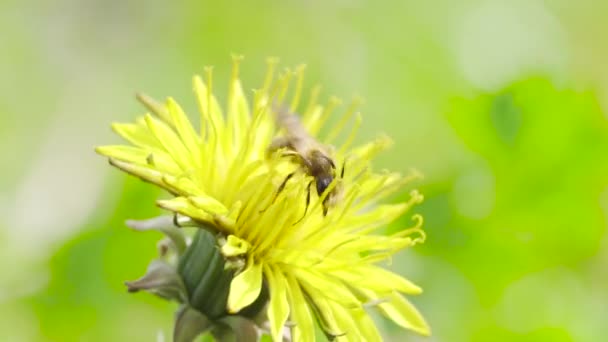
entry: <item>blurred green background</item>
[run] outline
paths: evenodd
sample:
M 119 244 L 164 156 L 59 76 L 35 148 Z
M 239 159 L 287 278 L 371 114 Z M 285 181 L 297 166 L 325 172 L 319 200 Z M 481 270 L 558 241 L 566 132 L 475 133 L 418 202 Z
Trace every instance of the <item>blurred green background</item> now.
M 263 1 L 249 2 L 87 1 L 65 0 L 46 2 L 4 0 L 0 5 L 0 152 L 2 156 L 0 176 L 0 341 L 151 341 L 169 335 L 175 306 L 146 294 L 127 295 L 123 282 L 142 276 L 160 235 L 129 232 L 122 223 L 128 218 L 146 218 L 160 213 L 152 203 L 164 193 L 115 170 L 93 152 L 93 146 L 120 142 L 109 129 L 111 121 L 129 121 L 144 111 L 131 96 L 140 89 L 160 99 L 171 94 L 194 115 L 190 79 L 206 65 L 216 65 L 216 89 L 226 89 L 232 51 L 246 56 L 241 72 L 246 91 L 261 85 L 266 56 L 280 56 L 284 67 L 307 62 L 308 88 L 318 81 L 324 85 L 324 96 L 361 94 L 366 98 L 361 143 L 383 131 L 395 139 L 395 147 L 377 160 L 376 168 L 406 171 L 414 166 L 427 176 L 418 186 L 427 199 L 415 209 L 426 217 L 427 243 L 397 256 L 392 267 L 426 289 L 423 295 L 412 299 L 430 323 L 434 336 L 424 339 L 380 321 L 385 339 L 392 341 L 601 341 L 608 337 L 608 242 L 605 235 L 608 206 L 608 49 L 607 1 L 356 1 Z M 390 229 L 410 225 L 407 217 Z

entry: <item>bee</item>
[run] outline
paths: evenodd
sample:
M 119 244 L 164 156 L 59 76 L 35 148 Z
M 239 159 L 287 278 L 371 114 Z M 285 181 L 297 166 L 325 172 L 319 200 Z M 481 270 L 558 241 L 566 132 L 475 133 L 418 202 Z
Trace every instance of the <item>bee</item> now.
M 302 219 L 305 217 L 310 203 L 310 196 L 312 184 L 315 184 L 317 195 L 321 197 L 336 177 L 336 166 L 328 151 L 327 147 L 311 137 L 302 124 L 298 115 L 290 112 L 287 108 L 275 105 L 274 108 L 276 124 L 285 130 L 285 135 L 274 139 L 268 148 L 268 153 L 273 153 L 282 149 L 281 155 L 291 157 L 300 166 L 299 169 L 287 175 L 279 187 L 271 204 L 275 201 L 277 196 L 284 188 L 289 180 L 300 170 L 312 178 L 307 187 L 306 208 Z M 336 184 L 324 199 L 322 203 L 323 211 L 323 215 L 326 216 L 329 208 L 335 205 L 342 196 L 342 189 L 341 184 Z M 344 177 L 344 164 L 340 172 L 340 178 Z

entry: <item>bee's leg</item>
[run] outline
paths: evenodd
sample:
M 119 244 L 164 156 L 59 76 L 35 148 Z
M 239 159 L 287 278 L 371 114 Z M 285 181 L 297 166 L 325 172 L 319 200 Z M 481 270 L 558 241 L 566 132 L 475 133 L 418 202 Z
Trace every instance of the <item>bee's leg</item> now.
M 296 172 L 293 172 L 286 176 L 286 177 L 284 180 L 277 189 L 277 190 L 272 200 L 268 206 L 259 212 L 261 213 L 265 212 L 276 200 L 277 199 L 279 194 L 282 192 L 285 187 L 287 182 L 294 176 Z
M 322 208 L 323 216 L 327 215 L 330 204 L 330 195 L 326 196 L 322 203 Z M 344 177 L 346 160 L 344 160 L 341 167 L 340 174 L 340 179 L 343 179 Z M 336 187 L 340 186 L 340 184 L 336 184 Z M 335 179 L 336 182 L 339 179 Z M 333 167 L 333 162 L 332 165 Z M 334 169 L 335 171 L 335 166 Z
M 274 139 L 273 139 L 268 148 L 267 149 L 267 154 L 271 154 L 283 148 L 291 148 L 290 140 L 286 137 L 278 137 Z
M 284 188 L 289 179 L 291 179 L 295 174 L 295 172 L 292 172 L 286 177 L 277 190 L 277 191 L 274 197 L 273 202 L 275 201 L 279 194 Z
M 328 197 L 326 197 L 322 204 L 323 212 L 323 216 L 326 216 L 328 211 L 328 207 L 327 203 L 328 201 Z
M 307 187 L 307 193 L 305 210 L 303 215 L 299 220 L 292 224 L 295 225 L 304 219 L 307 213 L 307 212 L 310 202 L 311 187 L 314 181 L 314 179 L 310 181 Z
M 302 160 L 301 156 L 297 152 L 288 150 L 284 150 L 286 151 L 282 151 L 281 156 L 282 157 L 288 157 L 295 158 L 301 160 Z M 303 163 L 305 162 L 303 161 L 302 161 Z

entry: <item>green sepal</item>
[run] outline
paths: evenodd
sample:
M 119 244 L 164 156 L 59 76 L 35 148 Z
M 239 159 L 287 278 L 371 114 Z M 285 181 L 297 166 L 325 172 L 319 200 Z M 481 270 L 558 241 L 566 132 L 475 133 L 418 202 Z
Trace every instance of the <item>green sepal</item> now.
M 182 278 L 187 290 L 190 306 L 198 310 L 206 315 L 211 319 L 216 319 L 226 315 L 226 303 L 233 274 L 233 270 L 225 270 L 225 264 L 224 257 L 220 254 L 215 236 L 204 229 L 199 229 L 195 234 L 191 243 L 179 260 L 178 267 L 178 271 Z
M 139 231 L 154 230 L 160 231 L 162 233 L 171 241 L 178 255 L 183 254 L 186 248 L 186 239 L 183 231 L 174 224 L 175 217 L 167 216 L 161 216 L 145 220 L 127 220 L 126 225 L 132 229 Z
M 211 328 L 213 323 L 203 314 L 187 305 L 180 307 L 180 308 L 176 314 L 176 320 L 174 328 L 173 337 L 173 342 L 192 342 L 198 336 L 207 331 Z
M 234 316 L 227 316 L 216 322 L 210 331 L 217 342 L 258 342 L 262 332 L 256 324 L 252 320 L 239 316 Z
M 139 279 L 129 282 L 125 282 L 129 292 L 136 292 L 143 290 L 154 294 L 160 297 L 170 300 L 174 300 L 181 303 L 184 303 L 188 301 L 186 289 L 181 278 L 174 267 L 161 260 L 153 260 L 150 264 L 145 275 Z

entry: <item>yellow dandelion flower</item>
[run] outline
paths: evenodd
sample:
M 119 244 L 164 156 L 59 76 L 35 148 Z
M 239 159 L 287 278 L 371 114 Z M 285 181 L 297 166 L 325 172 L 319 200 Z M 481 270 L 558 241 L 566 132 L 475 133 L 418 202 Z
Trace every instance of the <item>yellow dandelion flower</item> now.
M 240 57 L 234 57 L 227 107 L 222 108 L 213 94 L 212 68 L 205 68 L 205 79 L 195 75 L 193 84 L 200 114 L 200 128 L 196 131 L 180 106 L 171 98 L 161 104 L 143 95 L 137 96 L 150 112 L 134 123 L 114 124 L 113 129 L 133 145 L 100 146 L 95 151 L 109 158 L 112 165 L 165 189 L 176 197 L 158 201 L 159 206 L 176 214 L 177 220 L 212 230 L 218 237 L 219 251 L 234 275 L 229 282 L 226 304 L 227 314 L 236 314 L 256 301 L 264 290 L 268 290 L 267 320 L 273 340 L 281 340 L 287 326 L 294 341 L 311 341 L 315 339 L 315 320 L 328 336 L 346 340 L 378 341 L 382 339 L 367 311 L 375 310 L 402 327 L 424 335 L 430 335 L 429 327 L 417 310 L 403 295 L 420 295 L 421 289 L 406 279 L 380 266 L 397 252 L 424 240 L 421 216 L 413 215 L 414 226 L 389 236 L 378 233 L 378 229 L 400 217 L 423 198 L 414 190 L 407 202 L 395 204 L 379 204 L 383 199 L 401 189 L 418 175 L 402 176 L 396 173 L 373 173 L 370 164 L 375 155 L 391 144 L 386 136 L 358 147 L 350 148 L 361 121 L 356 100 L 321 140 L 319 133 L 340 101 L 333 97 L 326 107 L 317 103 L 319 88 L 314 89 L 305 105 L 300 105 L 304 67 L 285 71 L 275 80 L 276 59 L 269 59 L 267 77 L 262 87 L 254 90 L 252 103 L 247 99 L 238 76 Z M 337 169 L 331 182 L 319 195 L 309 187 L 316 180 L 302 168 L 300 160 L 267 153 L 270 145 L 286 132 L 275 121 L 276 103 L 301 114 L 300 120 L 309 135 L 324 146 L 336 144 L 337 148 L 327 148 Z M 327 209 L 324 204 L 328 195 L 340 187 L 342 196 Z M 353 121 L 352 129 L 340 145 L 336 141 L 347 124 Z M 296 84 L 288 101 L 289 84 Z

